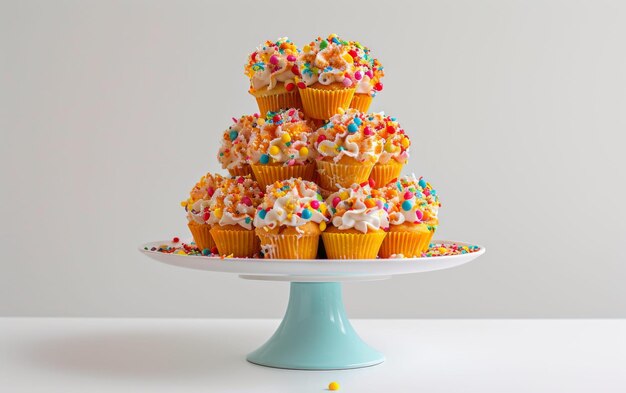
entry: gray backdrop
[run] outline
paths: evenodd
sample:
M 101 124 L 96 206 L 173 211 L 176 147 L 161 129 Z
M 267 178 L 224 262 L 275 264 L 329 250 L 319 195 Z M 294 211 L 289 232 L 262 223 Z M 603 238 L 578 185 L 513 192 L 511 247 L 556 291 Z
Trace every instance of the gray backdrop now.
M 626 164 L 623 133 L 626 129 L 626 3 L 617 1 L 493 1 L 337 2 L 284 3 L 273 8 L 268 2 L 213 4 L 207 1 L 2 1 L 0 8 L 0 168 L 1 180 L 0 316 L 107 316 L 276 317 L 282 314 L 287 298 L 288 284 L 244 281 L 228 275 L 178 269 L 153 262 L 136 251 L 138 243 L 188 234 L 180 202 L 197 179 L 208 170 L 217 171 L 217 141 L 233 116 L 257 111 L 242 70 L 247 54 L 263 41 L 287 35 L 302 46 L 318 35 L 333 33 L 368 44 L 386 67 L 385 88 L 371 108 L 396 116 L 412 137 L 412 157 L 406 171 L 428 176 L 443 200 L 438 237 L 485 244 L 489 252 L 475 263 L 456 269 L 377 282 L 346 284 L 345 297 L 352 317 L 626 317 L 624 171 Z

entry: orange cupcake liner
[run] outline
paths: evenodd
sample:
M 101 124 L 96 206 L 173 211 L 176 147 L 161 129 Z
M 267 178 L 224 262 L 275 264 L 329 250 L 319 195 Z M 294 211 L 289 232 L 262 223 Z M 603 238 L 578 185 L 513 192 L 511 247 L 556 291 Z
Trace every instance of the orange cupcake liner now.
M 327 120 L 338 112 L 338 108 L 348 109 L 356 88 L 344 88 L 336 90 L 325 90 L 308 87 L 300 90 L 300 94 L 304 111 L 307 116 L 316 119 Z
M 209 249 L 207 250 L 212 250 L 216 245 L 210 232 L 211 226 L 207 224 L 199 224 L 195 222 L 188 222 L 188 226 L 195 242 L 197 246 L 200 250 Z
M 361 112 L 368 112 L 370 106 L 372 102 L 373 98 L 370 94 L 365 94 L 355 93 L 350 103 L 350 107 L 358 110 Z
M 431 231 L 426 231 L 422 232 L 388 232 L 387 236 L 384 240 L 382 244 L 378 255 L 382 258 L 388 258 L 392 255 L 397 254 L 401 254 L 407 258 L 420 256 L 428 249 L 432 233 Z
M 250 175 L 254 180 L 254 174 L 252 170 L 250 165 L 246 164 L 240 167 L 232 168 L 228 169 L 229 174 L 232 176 L 243 176 Z
M 251 167 L 257 181 L 264 192 L 266 186 L 270 185 L 277 181 L 286 180 L 292 178 L 301 178 L 310 181 L 314 179 L 315 169 L 315 163 L 309 163 L 302 165 L 295 165 L 289 166 L 265 164 L 251 164 Z
M 322 232 L 322 237 L 326 254 L 328 259 L 373 259 L 377 257 L 380 247 L 388 233 L 381 231 L 361 234 L 333 232 Z
M 379 188 L 387 185 L 390 181 L 399 177 L 403 168 L 404 164 L 398 163 L 396 160 L 392 159 L 386 164 L 375 164 L 368 178 L 375 182 L 375 187 Z
M 238 229 L 230 228 L 226 229 L 217 225 L 215 225 L 210 231 L 220 255 L 232 255 L 235 257 L 252 257 L 260 252 L 260 243 L 253 229 L 249 230 L 244 228 Z
M 319 235 L 311 235 L 259 234 L 261 247 L 265 254 L 265 258 L 284 259 L 315 259 L 318 251 Z
M 337 184 L 340 187 L 349 187 L 355 183 L 360 184 L 369 180 L 373 165 L 369 164 L 360 164 L 356 165 L 342 164 L 337 164 L 333 162 L 318 160 L 316 163 L 319 176 L 319 186 L 325 190 L 332 191 L 337 191 L 338 189 Z
M 263 118 L 268 111 L 276 112 L 281 109 L 293 108 L 302 109 L 303 107 L 299 91 L 296 88 L 294 91 L 275 94 L 271 94 L 259 96 L 255 96 L 260 113 Z

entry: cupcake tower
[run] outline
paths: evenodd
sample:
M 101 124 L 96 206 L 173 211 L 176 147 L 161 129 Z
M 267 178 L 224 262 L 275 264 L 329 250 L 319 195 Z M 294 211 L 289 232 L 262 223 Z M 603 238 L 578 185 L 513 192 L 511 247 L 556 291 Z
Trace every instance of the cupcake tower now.
M 187 200 L 182 202 L 194 240 L 203 255 L 216 254 L 239 257 L 260 256 L 277 259 L 313 259 L 325 254 L 330 259 L 362 259 L 421 256 L 427 249 L 438 224 L 437 214 L 440 204 L 436 191 L 422 177 L 399 176 L 409 157 L 410 139 L 396 118 L 368 111 L 373 99 L 383 88 L 381 81 L 384 73 L 381 63 L 370 55 L 370 49 L 357 42 L 344 40 L 333 34 L 325 38 L 319 37 L 300 49 L 287 38 L 265 42 L 249 55 L 244 70 L 250 81 L 249 93 L 256 99 L 260 112 L 231 119 L 234 123 L 223 132 L 217 159 L 229 175 L 207 174 L 193 187 Z

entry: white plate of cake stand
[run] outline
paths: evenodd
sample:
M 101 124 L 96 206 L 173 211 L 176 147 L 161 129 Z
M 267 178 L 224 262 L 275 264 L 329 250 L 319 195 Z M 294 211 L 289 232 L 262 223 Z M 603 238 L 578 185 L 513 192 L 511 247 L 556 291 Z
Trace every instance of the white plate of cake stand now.
M 451 268 L 462 265 L 484 254 L 486 250 L 481 246 L 474 252 L 454 255 L 413 258 L 357 260 L 335 260 L 329 259 L 307 260 L 289 260 L 242 258 L 228 258 L 212 256 L 188 255 L 151 251 L 152 247 L 158 248 L 163 245 L 174 247 L 181 245 L 167 240 L 140 245 L 139 250 L 151 258 L 170 265 L 192 269 L 237 274 L 243 279 L 291 282 L 288 306 L 284 318 L 274 334 L 267 342 L 246 357 L 249 362 L 265 366 L 290 369 L 312 370 L 350 369 L 376 365 L 384 361 L 384 355 L 369 346 L 356 334 L 347 317 L 342 298 L 342 282 L 388 279 L 396 275 L 421 273 Z M 466 242 L 438 241 L 433 244 L 471 246 Z

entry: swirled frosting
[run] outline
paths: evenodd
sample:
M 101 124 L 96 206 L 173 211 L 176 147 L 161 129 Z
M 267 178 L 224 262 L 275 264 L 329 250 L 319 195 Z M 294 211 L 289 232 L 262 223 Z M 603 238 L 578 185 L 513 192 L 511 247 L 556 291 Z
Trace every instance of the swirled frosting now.
M 330 34 L 326 39 L 319 37 L 309 44 L 304 46 L 297 62 L 302 81 L 307 87 L 316 83 L 324 85 L 329 85 L 333 83 L 340 83 L 347 87 L 353 86 L 354 82 L 353 76 L 354 72 L 354 59 L 349 53 L 349 42 L 342 40 L 334 34 Z
M 255 227 L 259 228 L 264 227 L 271 229 L 282 226 L 300 227 L 310 222 L 320 223 L 329 221 L 329 213 L 326 205 L 318 191 L 317 185 L 312 182 L 303 180 L 299 178 L 292 178 L 292 179 L 276 182 L 268 188 L 262 203 L 258 206 L 254 222 Z
M 425 181 L 422 177 L 416 178 L 414 174 L 410 176 L 404 176 L 382 188 L 380 191 L 386 196 L 389 206 L 389 217 L 391 225 L 398 225 L 406 223 L 419 223 L 424 222 L 433 226 L 437 226 L 437 218 L 438 210 L 441 205 L 436 192 L 429 183 Z
M 383 140 L 368 123 L 371 115 L 366 114 L 350 108 L 344 112 L 337 114 L 330 118 L 326 124 L 317 130 L 312 136 L 312 145 L 318 154 L 318 159 L 330 158 L 337 163 L 344 157 L 350 157 L 360 162 L 369 163 L 374 163 L 378 161 L 383 149 Z
M 308 146 L 310 136 L 313 130 L 304 118 L 303 112 L 297 109 L 291 108 L 277 112 L 268 112 L 264 119 L 259 119 L 260 128 L 253 131 L 249 141 L 247 154 L 250 163 L 259 164 L 301 165 L 312 161 L 314 157 Z
M 256 209 L 262 199 L 263 195 L 257 183 L 248 176 L 236 176 L 223 181 L 220 187 L 215 191 L 210 204 L 209 216 L 207 222 L 208 224 L 224 226 L 229 225 L 238 225 L 246 229 L 252 229 L 252 223 Z
M 271 90 L 279 83 L 284 83 L 286 88 L 290 83 L 294 88 L 294 79 L 298 72 L 298 68 L 296 62 L 300 51 L 297 48 L 287 37 L 277 39 L 275 42 L 267 41 L 253 52 L 249 55 L 247 64 L 245 66 L 245 73 L 250 79 L 251 87 L 251 91 L 264 89 Z
M 224 169 L 230 169 L 239 168 L 248 163 L 248 144 L 253 130 L 258 128 L 258 114 L 241 116 L 239 119 L 233 118 L 233 123 L 228 129 L 224 131 L 220 147 L 217 156 L 219 161 Z
M 188 221 L 193 221 L 199 224 L 206 224 L 210 215 L 209 211 L 213 197 L 216 191 L 226 179 L 218 174 L 207 173 L 199 180 L 191 190 L 189 198 L 186 200 L 181 202 L 181 204 L 185 209 Z
M 354 184 L 348 188 L 343 188 L 327 197 L 327 203 L 331 210 L 332 224 L 340 230 L 354 229 L 364 233 L 373 230 L 387 229 L 389 226 L 389 220 L 387 210 L 389 206 L 383 196 L 383 194 L 367 185 L 360 185 Z
M 385 116 L 384 113 L 377 113 L 373 114 L 368 114 L 366 127 L 367 126 L 374 130 L 379 135 L 383 142 L 383 149 L 377 162 L 385 165 L 389 160 L 393 159 L 400 163 L 404 164 L 408 161 L 409 155 L 410 140 L 404 129 L 400 126 L 395 117 Z
M 353 79 L 356 86 L 355 94 L 366 94 L 374 96 L 384 88 L 381 80 L 384 75 L 384 70 L 379 60 L 374 58 L 370 54 L 370 49 L 362 45 L 359 42 L 349 41 L 349 55 L 353 58 L 355 71 L 353 75 Z

